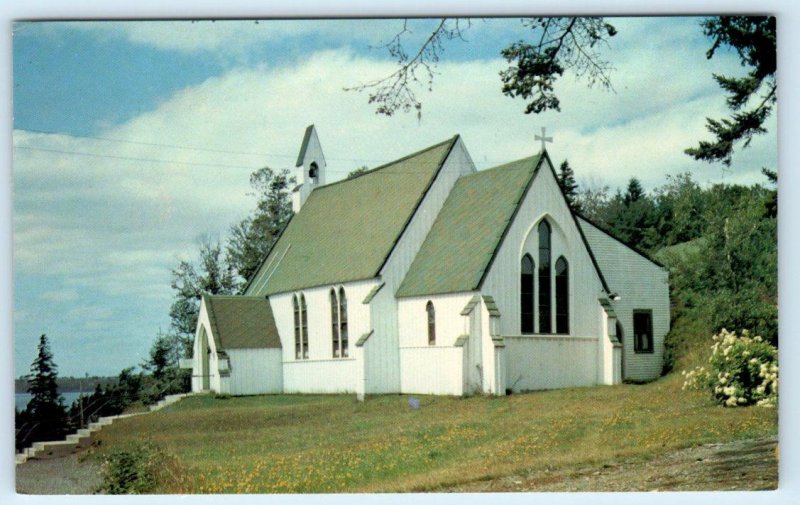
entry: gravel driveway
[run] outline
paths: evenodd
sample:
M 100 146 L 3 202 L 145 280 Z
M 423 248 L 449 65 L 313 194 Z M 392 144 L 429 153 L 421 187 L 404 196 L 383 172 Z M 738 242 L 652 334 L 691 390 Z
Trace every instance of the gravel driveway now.
M 40 460 L 30 460 L 22 464 L 16 465 L 16 482 L 17 492 L 21 494 L 92 494 L 101 483 L 100 468 L 99 464 L 89 459 L 85 459 L 85 454 L 80 453 L 64 457 Z

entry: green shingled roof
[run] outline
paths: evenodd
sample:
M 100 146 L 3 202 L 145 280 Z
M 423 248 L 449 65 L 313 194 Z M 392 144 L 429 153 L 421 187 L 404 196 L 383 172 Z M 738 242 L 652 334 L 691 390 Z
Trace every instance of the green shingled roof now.
M 265 297 L 239 296 L 204 295 L 203 299 L 206 306 L 214 340 L 217 350 L 252 348 L 282 348 L 269 301 Z
M 311 193 L 301 209 L 293 218 L 248 286 L 245 295 L 266 295 L 322 285 L 372 278 L 377 275 L 452 148 L 457 137 L 365 173 L 355 178 L 319 187 Z
M 397 293 L 398 298 L 456 292 L 471 291 L 477 289 L 485 272 L 539 165 L 541 157 L 537 155 L 491 169 L 464 176 L 457 181 L 421 247 Z

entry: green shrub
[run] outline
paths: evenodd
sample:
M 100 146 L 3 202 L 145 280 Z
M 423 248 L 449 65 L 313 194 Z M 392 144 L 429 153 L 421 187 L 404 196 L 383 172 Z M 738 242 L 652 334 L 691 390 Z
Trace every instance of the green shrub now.
M 116 494 L 141 494 L 153 492 L 159 484 L 176 479 L 174 468 L 174 459 L 149 442 L 144 442 L 113 451 L 105 459 L 102 466 L 103 481 L 98 491 L 99 493 Z
M 711 392 L 717 402 L 728 407 L 744 406 L 754 404 L 766 407 L 776 407 L 778 394 L 778 350 L 759 336 L 751 337 L 747 329 L 739 336 L 724 329 L 713 337 L 712 353 L 709 359 L 709 367 L 698 367 L 693 370 L 681 372 L 685 376 L 684 389 L 705 389 Z

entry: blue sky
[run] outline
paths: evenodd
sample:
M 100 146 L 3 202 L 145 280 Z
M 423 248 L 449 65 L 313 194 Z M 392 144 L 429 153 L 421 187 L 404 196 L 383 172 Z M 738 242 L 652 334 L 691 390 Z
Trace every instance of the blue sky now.
M 387 53 L 379 48 L 403 25 L 401 20 L 367 20 L 168 22 L 75 22 L 17 23 L 13 33 L 13 119 L 14 347 L 15 375 L 27 373 L 39 334 L 48 333 L 61 375 L 114 374 L 143 360 L 157 331 L 169 329 L 170 270 L 181 259 L 192 259 L 202 236 L 224 239 L 231 224 L 245 216 L 254 205 L 248 186 L 249 173 L 265 164 L 277 169 L 292 166 L 306 125 L 316 123 L 334 180 L 361 165 L 375 166 L 460 133 L 479 169 L 533 154 L 539 147 L 532 137 L 545 125 L 556 140 L 548 149 L 554 161 L 569 158 L 580 184 L 620 186 L 636 175 L 649 190 L 665 182 L 666 175 L 690 171 L 699 182 L 763 182 L 761 166 L 777 167 L 777 119 L 770 120 L 768 133 L 736 155 L 730 171 L 692 161 L 681 151 L 706 136 L 703 117 L 725 115 L 724 96 L 711 78 L 712 73 L 740 74 L 737 58 L 723 52 L 710 61 L 704 57 L 709 44 L 698 27 L 699 18 L 613 18 L 619 31 L 607 52 L 617 69 L 611 76 L 615 92 L 592 89 L 566 74 L 558 86 L 563 112 L 523 115 L 524 102 L 501 96 L 498 73 L 504 66 L 498 50 L 527 34 L 518 19 L 476 20 L 465 34 L 466 41 L 448 43 L 431 91 L 420 90 L 424 110 L 421 122 L 412 115 L 378 117 L 364 95 L 342 89 L 390 73 L 394 67 Z M 413 22 L 409 48 L 430 30 L 432 20 Z

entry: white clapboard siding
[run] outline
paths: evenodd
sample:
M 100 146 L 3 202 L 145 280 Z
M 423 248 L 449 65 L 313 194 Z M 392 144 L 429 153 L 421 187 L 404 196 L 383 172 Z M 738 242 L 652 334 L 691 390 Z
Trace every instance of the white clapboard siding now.
M 452 188 L 458 178 L 462 175 L 476 171 L 474 165 L 461 139 L 458 139 L 428 191 L 388 258 L 380 273 L 384 286 L 370 303 L 374 333 L 364 346 L 366 385 L 366 393 L 390 393 L 399 391 L 401 378 L 398 327 L 398 304 L 394 295 L 402 282 Z
M 400 349 L 400 356 L 403 369 L 401 385 L 401 392 L 408 394 L 463 395 L 463 381 L 462 377 L 464 348 L 460 347 L 425 347 L 408 347 Z
M 477 322 L 480 332 L 482 351 L 482 382 L 483 392 L 487 394 L 504 395 L 507 387 L 506 381 L 507 371 L 507 364 L 504 359 L 505 347 L 498 347 L 493 340 L 493 331 L 497 331 L 498 328 L 492 329 L 492 320 L 498 320 L 495 324 L 499 327 L 499 317 L 490 315 L 482 298 L 481 302 L 473 313 L 480 318 Z
M 283 381 L 284 393 L 358 393 L 359 362 L 354 358 L 346 359 L 336 359 L 289 361 L 283 363 L 284 376 Z
M 505 337 L 505 359 L 507 368 L 506 387 L 515 392 L 593 385 L 597 383 L 598 375 L 598 339 L 593 337 L 579 337 L 548 335 L 526 335 L 522 336 Z
M 362 302 L 371 289 L 378 284 L 376 279 L 326 286 L 317 287 L 295 292 L 270 295 L 270 303 L 282 345 L 283 375 L 284 392 L 343 392 L 356 392 L 363 385 L 363 365 L 354 359 L 360 354 L 355 345 L 360 336 L 371 329 L 370 310 Z M 332 323 L 330 299 L 330 290 L 334 288 L 338 292 L 340 287 L 344 287 L 347 298 L 348 332 L 348 350 L 349 358 L 333 358 Z M 295 356 L 293 294 L 305 295 L 308 325 L 308 360 L 297 360 Z
M 400 316 L 399 327 L 401 348 L 410 347 L 422 347 L 428 345 L 428 323 L 426 306 L 428 301 L 432 302 L 435 312 L 435 328 L 436 346 L 442 346 L 449 347 L 454 345 L 458 337 L 469 333 L 469 319 L 460 313 L 473 297 L 473 291 L 465 293 L 457 293 L 405 298 L 399 300 L 398 309 Z
M 400 344 L 401 393 L 461 395 L 463 391 L 465 364 L 464 360 L 468 347 L 454 347 L 457 338 L 469 332 L 469 318 L 460 314 L 472 297 L 474 293 L 457 293 L 400 299 L 398 303 Z M 426 308 L 428 301 L 432 301 L 435 312 L 435 345 L 429 345 L 428 336 L 428 321 Z
M 580 223 L 588 240 L 592 247 L 611 290 L 617 292 L 621 298 L 614 303 L 614 311 L 623 328 L 623 378 L 629 380 L 649 380 L 657 377 L 662 373 L 664 354 L 664 338 L 670 328 L 670 313 L 668 279 L 668 272 L 581 218 Z M 635 309 L 652 309 L 654 348 L 654 353 L 635 353 L 633 339 L 633 313 Z
M 550 169 L 545 164 L 540 169 L 518 211 L 498 251 L 481 288 L 482 293 L 493 297 L 501 314 L 499 333 L 503 335 L 520 335 L 520 262 L 525 253 L 531 254 L 538 270 L 539 263 L 538 246 L 538 224 L 543 218 L 547 218 L 552 230 L 551 241 L 551 270 L 554 274 L 556 260 L 562 255 L 567 259 L 569 268 L 569 293 L 570 335 L 599 335 L 602 331 L 598 298 L 602 290 L 602 285 L 591 261 L 591 257 L 583 244 L 581 236 Z M 552 327 L 555 328 L 555 284 L 554 277 L 551 283 L 551 299 L 553 303 Z M 538 277 L 534 273 L 534 307 L 539 296 Z M 535 327 L 539 326 L 539 313 L 534 308 Z
M 282 353 L 281 349 L 231 349 L 226 351 L 230 359 L 231 367 L 229 380 L 229 394 L 236 395 L 269 394 L 279 393 L 283 392 Z

